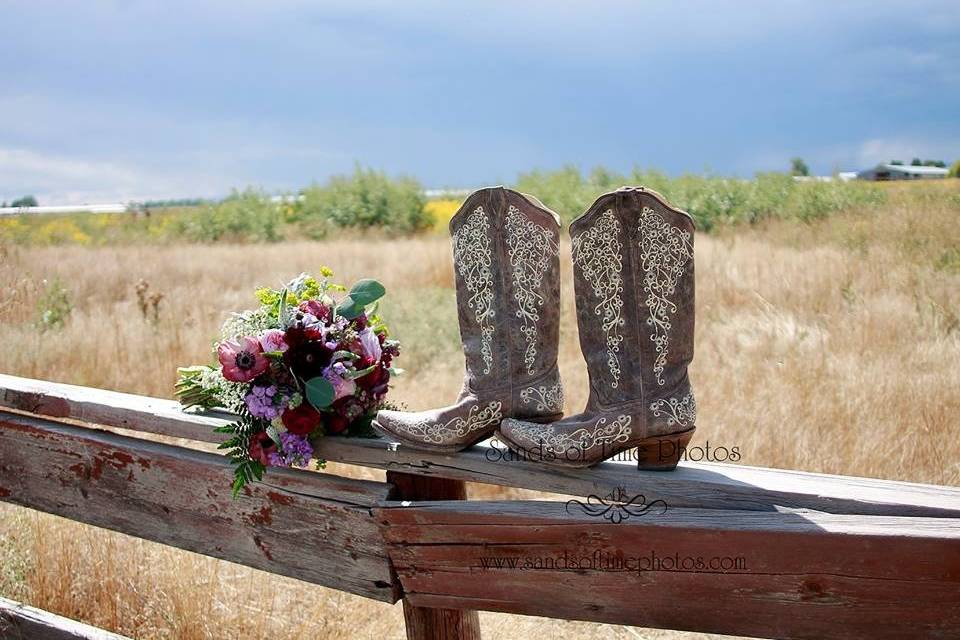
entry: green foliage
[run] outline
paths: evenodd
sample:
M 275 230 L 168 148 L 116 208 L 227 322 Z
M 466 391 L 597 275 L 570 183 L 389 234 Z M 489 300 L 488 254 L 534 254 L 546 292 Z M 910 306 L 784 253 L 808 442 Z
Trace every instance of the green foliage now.
M 791 158 L 791 169 L 790 174 L 793 176 L 809 176 L 809 168 L 802 158 L 798 157 Z
M 861 206 L 875 206 L 885 201 L 885 192 L 874 184 L 834 182 L 797 182 L 789 175 L 778 173 L 761 173 L 751 180 L 692 175 L 671 178 L 657 171 L 635 170 L 624 176 L 601 168 L 595 169 L 585 176 L 575 168 L 569 166 L 553 172 L 536 171 L 520 175 L 516 187 L 521 191 L 536 194 L 568 223 L 590 206 L 597 196 L 621 185 L 643 185 L 660 193 L 677 207 L 690 213 L 696 220 L 700 230 L 709 230 L 717 226 L 759 222 L 768 218 L 785 218 L 807 220 L 822 217 L 843 209 Z
M 43 331 L 53 329 L 62 328 L 68 319 L 73 309 L 69 293 L 58 277 L 49 282 L 37 301 L 37 326 Z
M 38 206 L 38 202 L 36 198 L 32 195 L 28 195 L 17 199 L 10 203 L 10 206 L 14 208 L 29 207 L 34 207 Z
M 319 411 L 328 408 L 333 402 L 335 398 L 335 390 L 331 382 L 324 377 L 318 376 L 306 381 L 304 386 L 307 399 L 313 407 Z
M 215 389 L 205 387 L 202 383 L 203 377 L 213 371 L 211 367 L 204 365 L 177 368 L 178 379 L 175 385 L 175 393 L 179 401 L 184 408 L 198 407 L 204 409 L 213 409 L 218 407 L 220 403 Z
M 222 240 L 272 242 L 280 240 L 282 219 L 277 205 L 264 192 L 251 188 L 241 191 L 234 190 L 230 196 L 218 204 L 205 206 L 184 214 L 178 229 L 181 235 L 192 241 L 203 242 L 214 242 Z
M 303 231 L 311 237 L 323 237 L 333 230 L 339 228 L 380 228 L 407 233 L 425 229 L 433 223 L 425 209 L 426 201 L 421 185 L 415 180 L 410 178 L 391 179 L 385 173 L 358 167 L 351 176 L 335 176 L 325 185 L 313 185 L 303 191 L 302 198 L 296 205 L 293 219 L 301 224 Z
M 951 166 L 949 172 L 949 177 L 960 178 L 960 160 L 956 160 Z
M 258 428 L 253 418 L 249 416 L 243 416 L 238 421 L 213 430 L 218 433 L 228 434 L 230 437 L 218 446 L 219 450 L 224 450 L 234 468 L 234 480 L 232 486 L 233 497 L 236 498 L 245 485 L 254 480 L 261 480 L 265 469 L 264 465 L 258 461 L 250 459 L 248 453 L 252 437 L 258 432 Z
M 373 303 L 385 295 L 385 287 L 378 281 L 371 279 L 362 279 L 353 286 L 348 294 L 337 307 L 336 312 L 349 320 L 356 318 L 364 311 L 367 306 Z

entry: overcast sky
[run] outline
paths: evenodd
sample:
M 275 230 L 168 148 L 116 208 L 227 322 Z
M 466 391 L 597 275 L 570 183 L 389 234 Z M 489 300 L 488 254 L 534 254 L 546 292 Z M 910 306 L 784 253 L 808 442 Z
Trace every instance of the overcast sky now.
M 673 174 L 705 171 L 740 176 L 787 167 L 790 156 L 803 156 L 817 174 L 860 168 L 894 158 L 960 159 L 960 8 L 955 1 L 912 1 L 574 2 L 388 2 L 198 1 L 184 2 L 0 0 L 0 200 L 35 193 L 43 204 L 118 201 L 159 197 L 218 196 L 235 186 L 258 185 L 270 191 L 294 189 L 353 168 L 354 162 L 416 177 L 430 187 L 467 187 L 513 180 L 519 171 L 562 166 L 655 167 Z

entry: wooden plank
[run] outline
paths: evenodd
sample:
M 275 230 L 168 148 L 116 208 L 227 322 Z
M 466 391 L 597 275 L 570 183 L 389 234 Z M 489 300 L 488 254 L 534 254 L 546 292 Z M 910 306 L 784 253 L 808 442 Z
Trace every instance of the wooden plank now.
M 428 504 L 389 505 L 376 511 L 390 544 L 390 552 L 407 600 L 418 606 L 473 609 L 651 627 L 762 637 L 809 639 L 844 639 L 960 638 L 960 519 L 841 515 L 812 512 L 755 512 L 684 509 L 652 510 L 615 524 L 559 502 L 440 502 Z
M 231 422 L 230 414 L 209 412 L 204 415 L 185 413 L 176 401 L 154 398 L 99 389 L 44 381 L 0 374 L 0 406 L 54 418 L 68 418 L 89 423 L 140 431 L 207 442 L 221 442 L 224 436 L 211 432 L 216 427 Z
M 252 484 L 237 501 L 230 496 L 231 467 L 223 456 L 66 424 L 40 418 L 0 411 L 0 499 L 79 521 L 383 601 L 395 602 L 398 596 L 382 539 L 370 509 L 389 495 L 390 485 L 290 470 L 273 469 L 263 483 Z
M 10 640 L 130 640 L 126 637 L 4 598 L 0 597 L 0 637 Z
M 406 635 L 409 640 L 480 640 L 481 635 L 478 612 L 460 609 L 419 607 L 412 604 L 404 597 L 403 604 Z M 433 478 L 389 471 L 386 479 L 395 486 L 394 498 L 403 501 L 442 501 L 456 500 L 463 501 L 467 499 L 466 485 L 461 481 L 439 478 Z
M 605 496 L 618 487 L 630 495 L 642 494 L 649 500 L 663 499 L 672 507 L 754 510 L 771 510 L 778 507 L 810 509 L 833 513 L 942 517 L 960 517 L 960 488 L 724 464 L 682 462 L 675 472 L 639 472 L 631 462 L 609 461 L 590 469 L 561 469 L 515 458 L 491 440 L 455 455 L 417 451 L 382 439 L 327 438 L 318 445 L 317 454 L 332 461 L 432 477 L 440 477 L 579 496 Z M 173 401 L 0 375 L 0 406 L 57 417 L 71 418 L 93 423 L 209 442 L 220 441 L 212 428 L 229 422 L 229 414 L 200 415 L 181 411 Z

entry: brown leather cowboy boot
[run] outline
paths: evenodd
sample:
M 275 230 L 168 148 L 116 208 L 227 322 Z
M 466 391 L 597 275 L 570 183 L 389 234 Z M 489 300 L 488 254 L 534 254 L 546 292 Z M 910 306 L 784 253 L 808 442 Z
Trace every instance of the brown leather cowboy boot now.
M 480 189 L 469 196 L 449 223 L 452 237 L 460 332 L 466 361 L 466 375 L 461 393 L 453 406 L 421 412 L 380 411 L 373 425 L 382 433 L 414 448 L 441 451 L 459 451 L 491 436 L 505 416 L 548 423 L 562 417 L 563 395 L 557 364 L 559 329 L 559 217 L 535 198 L 501 187 Z
M 546 426 L 519 419 L 504 420 L 499 433 L 506 444 L 526 457 L 561 466 L 586 467 L 636 446 L 639 468 L 673 470 L 695 429 L 696 405 L 686 372 L 693 355 L 694 321 L 694 222 L 689 215 L 669 205 L 660 194 L 642 187 L 625 188 L 603 195 L 570 225 L 580 345 L 587 363 L 591 393 L 584 412 Z

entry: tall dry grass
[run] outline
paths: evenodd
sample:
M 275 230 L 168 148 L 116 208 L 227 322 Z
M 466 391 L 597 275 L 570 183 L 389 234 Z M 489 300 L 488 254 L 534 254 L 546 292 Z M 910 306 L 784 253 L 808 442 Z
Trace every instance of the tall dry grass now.
M 701 409 L 696 443 L 740 449 L 740 463 L 955 485 L 960 484 L 960 265 L 951 261 L 960 249 L 960 197 L 901 190 L 882 209 L 838 215 L 812 224 L 781 222 L 697 238 L 697 353 L 691 373 Z M 176 365 L 207 361 L 211 341 L 227 311 L 250 306 L 252 289 L 327 263 L 345 281 L 375 274 L 389 289 L 384 311 L 406 350 L 398 362 L 409 374 L 397 382 L 393 397 L 417 409 L 456 395 L 462 362 L 458 349 L 449 247 L 441 236 L 415 239 L 232 246 L 5 248 L 0 265 L 0 341 L 5 345 L 2 372 L 169 397 Z M 400 609 L 16 508 L 0 511 L 0 594 L 140 638 L 381 637 L 403 636 Z M 559 638 L 673 638 L 687 634 L 482 614 L 485 637 L 508 638 L 547 633 Z M 564 248 L 561 368 L 568 391 L 568 411 L 578 411 L 586 398 L 586 374 L 577 343 L 567 244 Z M 69 290 L 75 308 L 64 329 L 39 333 L 34 327 L 34 302 L 45 281 L 58 277 Z M 134 287 L 141 278 L 164 296 L 156 324 L 140 315 Z M 477 486 L 470 491 L 483 498 L 515 494 L 511 491 Z M 334 470 L 371 478 L 378 473 L 335 466 Z

